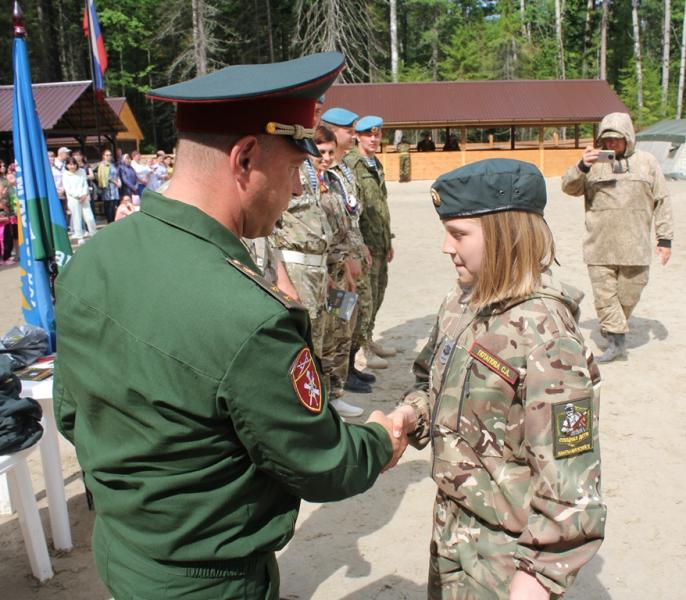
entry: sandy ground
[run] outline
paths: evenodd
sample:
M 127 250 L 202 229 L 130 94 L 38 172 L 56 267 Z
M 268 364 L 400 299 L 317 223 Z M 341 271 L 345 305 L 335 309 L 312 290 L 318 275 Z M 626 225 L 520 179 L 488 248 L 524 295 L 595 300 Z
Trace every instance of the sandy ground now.
M 605 541 L 598 555 L 584 568 L 567 598 L 601 600 L 678 599 L 686 595 L 686 443 L 686 405 L 679 383 L 686 381 L 686 318 L 682 309 L 686 268 L 681 240 L 686 239 L 686 183 L 670 183 L 676 227 L 676 251 L 667 269 L 654 264 L 650 282 L 631 322 L 632 332 L 628 335 L 629 360 L 604 366 L 601 421 L 604 495 L 609 509 Z M 350 600 L 424 599 L 434 485 L 429 476 L 429 452 L 409 449 L 395 469 L 383 475 L 369 493 L 333 505 L 303 504 L 294 540 L 280 553 L 282 596 L 289 599 Z M 454 276 L 450 263 L 440 253 L 441 229 L 428 195 L 429 181 L 389 185 L 393 226 L 396 236 L 396 258 L 391 266 L 389 286 L 376 328 L 381 340 L 402 350 L 388 370 L 379 373 L 374 394 L 354 397 L 367 410 L 390 410 L 402 391 L 411 384 L 410 364 L 427 336 L 436 311 Z M 0 517 L 0 598 L 7 600 L 106 600 L 110 597 L 97 577 L 88 544 L 94 515 L 88 512 L 73 449 L 63 440 L 62 455 L 75 547 L 69 554 L 52 554 L 55 578 L 40 586 L 31 576 L 16 517 Z M 581 258 L 583 203 L 561 194 L 559 178 L 548 180 L 550 198 L 547 217 L 557 239 L 560 277 L 588 293 L 582 305 L 582 328 L 595 352 L 601 340 L 590 296 L 590 287 Z M 17 267 L 0 268 L 0 332 L 20 322 Z M 34 484 L 47 532 L 47 511 L 40 462 L 33 458 Z

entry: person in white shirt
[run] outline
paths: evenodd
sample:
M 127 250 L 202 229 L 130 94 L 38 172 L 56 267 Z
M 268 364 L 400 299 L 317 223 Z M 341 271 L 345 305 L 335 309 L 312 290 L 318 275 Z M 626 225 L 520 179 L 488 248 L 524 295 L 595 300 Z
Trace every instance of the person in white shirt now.
M 91 208 L 87 180 L 83 170 L 79 169 L 79 166 L 75 158 L 69 156 L 66 160 L 66 168 L 63 175 L 63 184 L 71 216 L 71 227 L 75 238 L 79 244 L 83 243 L 85 235 L 83 225 L 84 219 L 88 230 L 88 234 L 92 237 L 97 231 L 94 215 Z

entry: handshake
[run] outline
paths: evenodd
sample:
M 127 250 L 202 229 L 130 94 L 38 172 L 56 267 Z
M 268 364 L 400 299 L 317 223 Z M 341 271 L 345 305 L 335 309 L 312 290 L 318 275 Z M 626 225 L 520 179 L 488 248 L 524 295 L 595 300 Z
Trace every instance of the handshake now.
M 368 418 L 367 423 L 377 423 L 381 425 L 386 429 L 392 444 L 393 450 L 393 455 L 382 471 L 385 471 L 395 466 L 407 447 L 408 443 L 408 434 L 414 432 L 417 426 L 416 414 L 414 408 L 409 405 L 403 405 L 398 407 L 386 416 L 382 411 L 378 410 L 373 411 Z

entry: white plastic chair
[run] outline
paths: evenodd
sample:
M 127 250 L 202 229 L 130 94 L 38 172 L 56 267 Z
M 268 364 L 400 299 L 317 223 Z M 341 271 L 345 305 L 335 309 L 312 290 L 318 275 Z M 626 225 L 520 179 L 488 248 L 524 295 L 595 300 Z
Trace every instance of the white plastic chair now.
M 54 575 L 51 564 L 44 532 L 39 514 L 26 457 L 38 447 L 37 444 L 14 454 L 6 455 L 0 455 L 0 474 L 6 473 L 13 504 L 17 510 L 21 529 L 33 574 L 41 582 L 48 580 Z

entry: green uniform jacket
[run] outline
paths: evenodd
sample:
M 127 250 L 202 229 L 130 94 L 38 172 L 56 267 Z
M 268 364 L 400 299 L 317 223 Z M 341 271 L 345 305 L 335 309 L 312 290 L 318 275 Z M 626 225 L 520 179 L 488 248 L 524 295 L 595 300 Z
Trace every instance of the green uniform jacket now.
M 244 246 L 232 233 L 199 209 L 146 191 L 141 212 L 108 226 L 78 252 L 56 281 L 58 352 L 54 395 L 56 416 L 61 431 L 74 445 L 96 504 L 98 539 L 115 537 L 134 562 L 138 556 L 174 566 L 225 564 L 233 559 L 281 549 L 292 537 L 300 500 L 335 501 L 369 489 L 392 454 L 386 431 L 378 425 L 360 426 L 344 424 L 322 396 L 319 412 L 301 402 L 290 372 L 311 342 L 307 312 L 258 284 L 259 279 L 226 262 L 229 256 L 256 270 Z
M 376 168 L 370 167 L 358 150 L 354 149 L 345 156 L 345 162 L 353 172 L 358 182 L 360 193 L 359 199 L 362 209 L 360 216 L 360 228 L 365 242 L 372 254 L 378 256 L 385 256 L 391 248 L 392 238 L 390 223 L 390 213 L 387 200 L 387 193 L 383 169 L 379 160 L 375 158 Z

